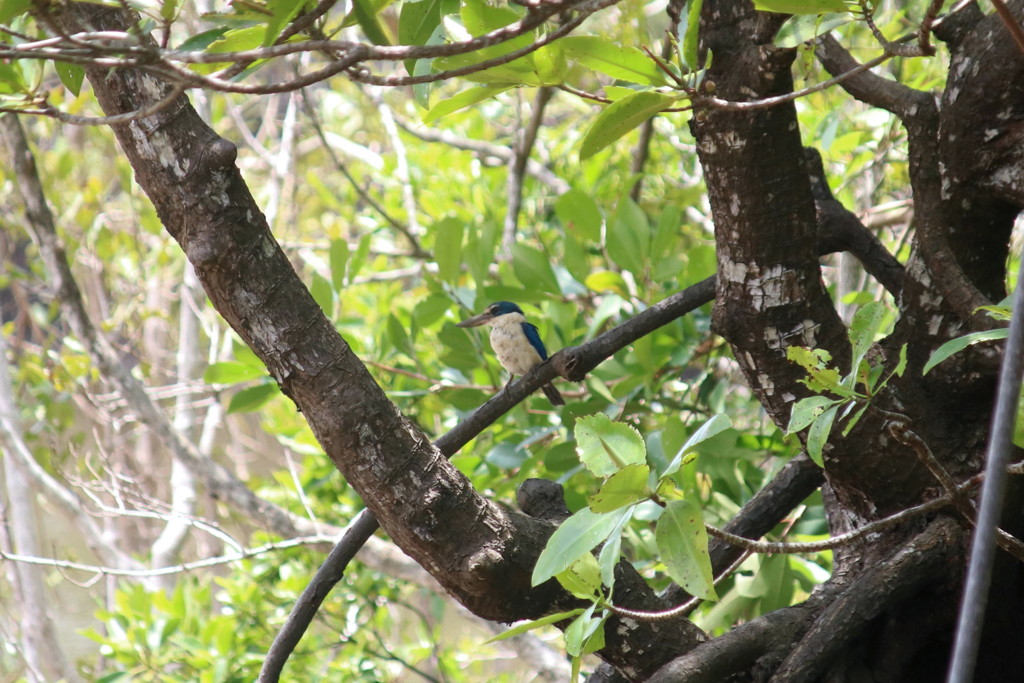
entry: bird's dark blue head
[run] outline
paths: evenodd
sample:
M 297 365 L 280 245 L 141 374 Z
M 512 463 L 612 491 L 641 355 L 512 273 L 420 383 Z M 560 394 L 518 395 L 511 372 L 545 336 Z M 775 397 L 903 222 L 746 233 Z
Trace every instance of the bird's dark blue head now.
M 503 315 L 511 313 L 516 313 L 523 314 L 522 310 L 519 306 L 512 302 L 506 301 L 499 301 L 488 306 L 487 310 L 493 317 L 497 317 Z
M 490 304 L 483 313 L 468 319 L 457 324 L 457 327 L 473 327 L 486 324 L 498 317 L 509 314 L 516 313 L 523 315 L 523 311 L 519 306 L 512 302 L 506 301 L 501 301 Z

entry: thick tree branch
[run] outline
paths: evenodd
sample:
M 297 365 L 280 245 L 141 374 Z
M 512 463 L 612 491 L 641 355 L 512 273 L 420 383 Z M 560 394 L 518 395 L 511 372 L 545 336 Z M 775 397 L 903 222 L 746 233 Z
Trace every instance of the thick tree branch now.
M 903 602 L 911 599 L 923 588 L 939 580 L 952 578 L 951 573 L 956 571 L 955 560 L 962 556 L 957 523 L 948 517 L 942 517 L 931 523 L 925 530 L 886 561 L 867 569 L 818 615 L 813 626 L 800 640 L 773 675 L 773 681 L 792 683 L 817 680 L 836 664 L 836 654 L 853 639 L 860 636 L 874 619 Z

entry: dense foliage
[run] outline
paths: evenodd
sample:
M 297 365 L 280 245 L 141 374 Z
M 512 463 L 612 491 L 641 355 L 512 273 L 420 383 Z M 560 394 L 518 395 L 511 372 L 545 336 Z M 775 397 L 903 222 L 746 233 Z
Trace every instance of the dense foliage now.
M 66 21 L 31 3 L 0 2 L 7 62 L 0 67 L 3 106 L 40 116 L 20 116 L 57 229 L 94 328 L 86 335 L 68 316 L 69 288 L 46 256 L 21 171 L 12 162 L 2 168 L 2 216 L 0 294 L 10 396 L 18 412 L 5 423 L 4 462 L 22 462 L 38 529 L 35 548 L 0 538 L 0 549 L 49 583 L 43 602 L 29 603 L 15 579 L 3 586 L 1 670 L 23 671 L 26 664 L 17 636 L 21 609 L 48 610 L 70 667 L 13 675 L 39 681 L 55 675 L 107 681 L 238 681 L 255 679 L 274 635 L 340 531 L 363 507 L 361 496 L 337 471 L 276 376 L 210 306 L 187 262 L 106 126 L 76 126 L 101 112 L 83 78 L 88 70 L 149 64 L 176 97 L 183 88 L 215 133 L 238 145 L 237 165 L 282 249 L 319 306 L 401 413 L 433 441 L 466 419 L 506 383 L 483 335 L 454 325 L 494 300 L 519 302 L 551 351 L 587 342 L 716 271 L 715 228 L 690 121 L 713 88 L 706 83 L 707 47 L 698 43 L 699 2 L 592 2 L 558 13 L 556 3 L 493 6 L 480 0 L 334 3 L 236 2 L 226 11 L 171 1 L 139 5 L 138 46 L 98 35 L 53 47 L 44 40 Z M 578 383 L 558 383 L 569 405 L 556 409 L 535 393 L 454 454 L 450 461 L 489 499 L 512 508 L 520 484 L 533 477 L 561 483 L 570 512 L 621 515 L 574 555 L 541 559 L 582 602 L 569 615 L 588 618 L 564 637 L 572 656 L 600 650 L 604 639 L 591 639 L 607 605 L 617 551 L 660 593 L 675 583 L 706 600 L 689 617 L 710 637 L 805 598 L 831 575 L 832 550 L 747 554 L 713 586 L 703 522 L 721 528 L 805 446 L 822 465 L 821 449 L 790 433 L 745 379 L 728 343 L 715 333 L 709 303 L 620 348 Z M 496 631 L 460 608 L 409 559 L 381 542 L 350 567 L 287 664 L 290 680 L 555 680 L 569 675 L 569 665 L 549 653 L 556 628 L 541 629 L 542 641 L 495 640 Z M 910 256 L 912 202 L 906 133 L 895 114 L 860 103 L 835 87 L 804 91 L 795 104 L 803 139 L 821 152 L 832 191 L 905 264 Z M 828 30 L 860 60 L 899 53 L 875 41 L 918 26 L 929 7 L 880 2 L 858 6 L 797 0 L 758 7 L 796 13 L 774 40 L 795 50 L 795 89 L 824 82 L 814 36 Z M 829 296 L 847 323 L 866 305 L 875 318 L 867 332 L 854 328 L 853 390 L 870 343 L 898 325 L 899 303 L 843 254 L 822 261 Z M 198 457 L 223 466 L 256 498 L 211 489 L 208 471 L 187 463 L 99 360 L 105 346 Z M 889 78 L 921 91 L 942 91 L 949 55 L 940 43 L 937 55 L 890 59 L 877 68 Z M 764 535 L 767 541 L 808 542 L 829 538 L 822 495 L 815 492 Z M 349 57 L 358 65 L 298 88 L 304 75 Z M 510 61 L 503 56 L 550 37 L 578 19 L 576 31 Z M 472 44 L 509 26 L 525 26 L 519 36 L 501 44 Z M 289 519 L 258 516 L 239 499 L 275 505 Z M 497 63 L 459 78 L 446 73 L 488 59 Z M 898 351 L 878 366 L 873 382 L 894 372 Z M 688 551 L 664 521 L 698 537 Z M 612 465 L 595 465 L 611 438 Z M 679 568 L 693 565 L 700 578 L 689 584 Z M 840 385 L 812 385 L 810 391 L 825 395 Z M 607 541 L 597 567 L 590 550 Z

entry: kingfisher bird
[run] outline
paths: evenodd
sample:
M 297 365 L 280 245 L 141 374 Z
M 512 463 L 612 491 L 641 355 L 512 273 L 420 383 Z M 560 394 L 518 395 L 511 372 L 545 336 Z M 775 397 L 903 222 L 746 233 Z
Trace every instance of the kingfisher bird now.
M 487 324 L 491 326 L 490 337 L 491 345 L 501 364 L 510 374 L 506 389 L 516 375 L 525 375 L 528 371 L 549 358 L 536 326 L 526 321 L 525 315 L 520 307 L 514 303 L 506 301 L 499 301 L 488 306 L 483 313 L 458 323 L 456 327 L 469 328 Z M 565 405 L 564 399 L 553 385 L 549 383 L 542 386 L 542 391 L 554 406 Z

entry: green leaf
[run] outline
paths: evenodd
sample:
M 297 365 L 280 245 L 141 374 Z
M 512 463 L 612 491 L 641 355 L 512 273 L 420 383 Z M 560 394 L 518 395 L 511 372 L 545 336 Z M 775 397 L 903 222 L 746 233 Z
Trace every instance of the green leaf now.
M 717 435 L 732 426 L 731 420 L 726 414 L 716 414 L 707 420 L 703 425 L 693 432 L 674 457 L 660 477 L 662 480 L 674 474 L 681 466 L 686 455 L 695 449 L 697 445 Z
M 816 15 L 795 15 L 787 20 L 776 36 L 774 42 L 779 47 L 793 48 L 855 20 L 854 16 L 848 12 Z
M 798 401 L 792 406 L 789 423 L 786 429 L 786 434 L 794 434 L 806 428 L 828 408 L 841 402 L 826 396 L 816 395 Z
M 462 78 L 470 81 L 494 85 L 517 86 L 531 86 L 538 87 L 544 84 L 535 71 L 529 54 L 508 63 L 463 75 Z M 443 70 L 457 69 L 478 64 L 501 55 L 480 51 L 472 53 L 452 56 L 434 60 L 434 65 Z
M 399 17 L 398 35 L 399 43 L 403 45 L 425 45 L 440 22 L 442 0 L 421 0 L 417 2 L 407 2 L 403 3 Z
M 317 273 L 313 273 L 312 280 L 309 289 L 310 293 L 323 312 L 329 317 L 333 310 L 333 306 L 335 291 L 327 280 Z
M 29 90 L 26 83 L 22 68 L 22 64 L 18 63 L 0 63 L 0 94 L 10 94 L 23 93 Z
M 346 241 L 342 239 L 336 239 L 331 241 L 329 251 L 329 260 L 331 276 L 331 283 L 336 293 L 339 292 L 344 288 L 346 269 L 350 254 L 350 250 Z
M 858 370 L 848 375 L 844 384 L 851 391 L 856 389 L 857 374 L 859 373 L 861 363 L 872 345 L 886 315 L 886 310 L 883 304 L 876 301 L 867 304 L 859 308 L 854 315 L 849 328 L 848 333 L 851 344 L 851 368 Z
M 234 384 L 268 376 L 265 367 L 234 361 L 224 361 L 210 364 L 204 372 L 203 381 L 210 384 Z
M 179 4 L 178 0 L 163 0 L 160 9 L 160 18 L 166 23 L 172 22 L 175 19 L 178 12 Z
M 604 646 L 603 625 L 607 618 L 607 613 L 595 618 L 593 614 L 597 607 L 597 603 L 588 608 L 567 627 L 563 635 L 565 641 L 567 654 L 573 657 L 578 657 L 584 654 L 599 650 Z
M 484 644 L 495 642 L 520 635 L 529 631 L 546 626 L 568 619 L 578 616 L 584 612 L 584 608 L 577 608 L 572 610 L 545 616 L 539 619 L 525 622 L 487 640 Z
M 389 313 L 387 323 L 387 329 L 390 342 L 400 351 L 404 353 L 411 358 L 415 358 L 415 351 L 411 340 L 404 324 L 392 313 Z
M 565 229 L 578 237 L 583 243 L 597 243 L 600 238 L 603 216 L 597 202 L 588 194 L 578 189 L 570 189 L 559 197 L 555 203 L 555 212 Z
M 588 508 L 582 508 L 559 526 L 549 539 L 536 564 L 532 576 L 532 585 L 536 586 L 564 571 L 583 555 L 590 551 L 609 537 L 631 513 L 631 509 L 609 513 L 594 513 Z
M 608 539 L 602 547 L 599 553 L 598 560 L 602 584 L 611 591 L 614 584 L 614 570 L 621 558 L 622 529 L 631 517 L 624 516 L 618 528 L 611 533 Z
M 600 36 L 572 36 L 561 39 L 558 43 L 564 51 L 566 56 L 589 68 L 617 79 L 650 86 L 661 86 L 666 84 L 666 77 L 653 60 L 637 48 L 617 45 Z
M 612 292 L 616 293 L 624 299 L 628 299 L 630 295 L 627 283 L 621 274 L 617 272 L 604 270 L 591 273 L 585 279 L 584 283 L 586 287 L 597 293 Z
M 687 16 L 687 22 L 683 40 L 683 44 L 682 55 L 685 65 L 692 70 L 698 69 L 699 63 L 698 39 L 699 35 L 700 16 L 703 4 L 703 0 L 690 0 Z
M 222 36 L 209 44 L 208 51 L 214 53 L 242 51 L 254 49 L 263 46 L 263 41 L 267 32 L 266 27 L 257 25 L 238 29 L 234 29 L 224 32 Z
M 226 411 L 229 414 L 234 413 L 253 412 L 257 410 L 273 398 L 281 394 L 280 387 L 274 382 L 267 383 L 243 389 L 234 394 L 230 401 Z
M 703 599 L 717 600 L 708 550 L 708 538 L 699 507 L 693 501 L 679 500 L 668 503 L 656 525 L 655 536 L 661 559 L 665 564 L 669 576 L 692 595 Z
M 584 161 L 615 141 L 648 119 L 672 105 L 678 100 L 678 96 L 651 91 L 640 91 L 616 101 L 604 109 L 597 117 L 583 138 L 579 154 L 580 161 Z
M 568 68 L 565 55 L 560 41 L 540 47 L 531 54 L 534 70 L 541 82 L 546 85 L 557 86 L 565 81 Z
M 444 281 L 452 284 L 456 284 L 461 272 L 462 258 L 462 245 L 465 226 L 462 220 L 449 215 L 434 225 L 435 239 L 434 253 L 438 268 L 439 277 Z
M 0 23 L 5 24 L 9 24 L 11 20 L 27 11 L 31 6 L 31 0 L 0 0 Z
M 607 248 L 609 256 L 623 268 L 636 275 L 641 275 L 649 264 L 650 247 L 652 232 L 647 217 L 639 205 L 627 195 L 622 198 L 607 231 Z
M 842 0 L 754 0 L 754 6 L 756 10 L 788 14 L 821 14 L 829 12 L 842 12 L 847 11 L 851 8 Z
M 646 464 L 632 464 L 624 467 L 610 476 L 603 484 L 598 493 L 588 498 L 588 504 L 591 510 L 598 513 L 605 512 L 610 512 L 635 503 L 646 498 L 648 493 L 647 484 L 650 471 Z
M 353 6 L 352 10 L 359 25 L 369 40 L 376 45 L 390 45 L 391 41 L 384 27 L 379 18 L 379 13 L 382 8 L 377 6 L 373 0 L 353 0 Z
M 492 86 L 476 86 L 463 91 L 452 97 L 443 99 L 428 110 L 423 117 L 424 124 L 430 124 L 451 113 L 485 100 L 490 99 L 512 87 L 508 85 L 494 85 Z
M 547 255 L 536 248 L 517 241 L 512 247 L 512 267 L 516 276 L 526 289 L 540 292 L 557 294 L 561 291 Z
M 564 588 L 575 596 L 587 600 L 593 600 L 600 596 L 602 584 L 601 570 L 595 557 L 590 553 L 585 553 L 565 571 L 559 573 L 555 577 Z
M 62 83 L 71 93 L 77 97 L 80 93 L 85 74 L 84 68 L 77 64 L 55 61 L 54 64 L 56 71 Z
M 935 350 L 922 370 L 922 375 L 926 374 L 934 367 L 956 353 L 974 344 L 989 341 L 1005 339 L 1008 335 L 1008 328 L 998 328 L 968 334 L 945 343 Z
M 398 31 L 398 40 L 401 45 L 423 45 L 432 44 L 434 39 L 440 41 L 444 34 L 444 28 L 440 25 L 442 0 L 421 0 L 417 2 L 404 2 L 400 11 Z M 411 74 L 415 74 L 419 62 L 424 62 L 428 68 L 431 60 L 405 60 L 406 70 Z
M 840 406 L 836 404 L 822 413 L 811 425 L 807 435 L 806 444 L 807 451 L 812 460 L 821 467 L 824 467 L 823 458 L 823 448 L 826 443 L 832 427 L 835 417 Z
M 277 39 L 284 27 L 297 15 L 305 0 L 268 0 L 266 7 L 271 11 L 271 16 L 266 24 L 262 45 L 267 46 L 272 45 Z
M 607 415 L 597 414 L 578 419 L 575 430 L 578 451 L 582 464 L 597 477 L 608 477 L 629 464 L 646 464 L 646 447 L 640 434 L 632 427 L 623 423 L 613 422 Z
M 199 51 L 206 50 L 214 43 L 222 38 L 230 29 L 225 26 L 222 26 L 191 36 L 181 43 L 176 49 L 186 51 Z

